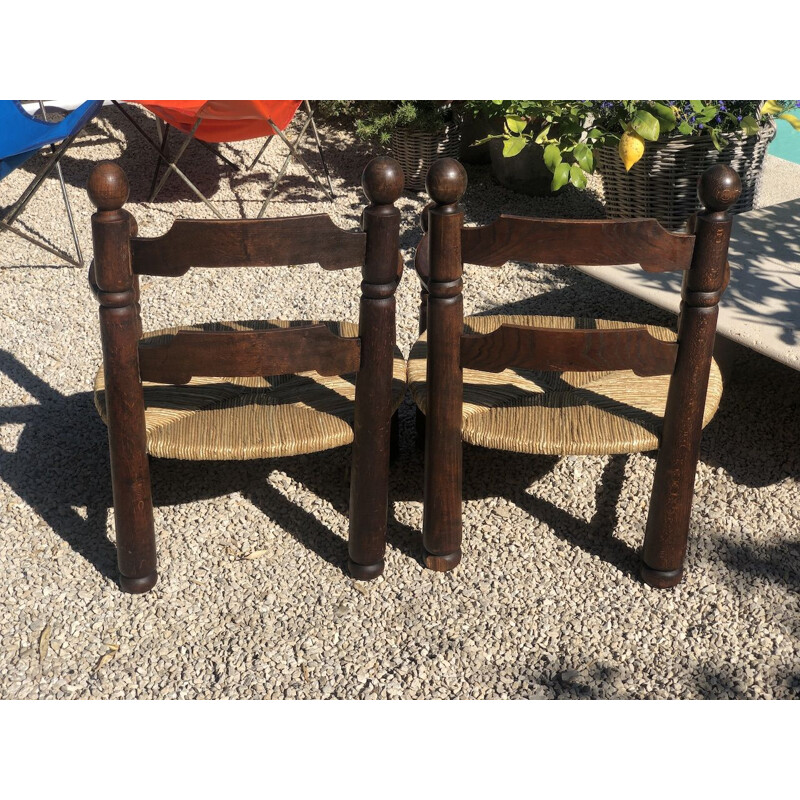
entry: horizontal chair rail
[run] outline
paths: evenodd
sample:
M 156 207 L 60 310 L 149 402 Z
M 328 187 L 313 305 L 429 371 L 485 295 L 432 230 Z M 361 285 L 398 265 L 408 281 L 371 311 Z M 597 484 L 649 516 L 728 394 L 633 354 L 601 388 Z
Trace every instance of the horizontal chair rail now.
M 646 272 L 662 272 L 690 268 L 695 236 L 668 233 L 656 220 L 546 220 L 503 215 L 485 226 L 462 228 L 462 262 L 498 267 L 510 260 L 550 264 L 575 264 L 596 266 L 638 263 Z
M 133 273 L 146 275 L 177 276 L 185 274 L 190 267 L 229 267 L 282 266 L 298 264 L 319 263 L 327 271 L 362 266 L 365 258 L 366 233 L 342 231 L 325 213 L 291 218 L 244 220 L 176 220 L 168 232 L 160 237 L 131 239 Z
M 571 330 L 530 327 L 504 324 L 490 334 L 462 334 L 461 339 L 461 367 L 491 372 L 499 372 L 508 367 L 545 371 L 594 371 L 631 369 L 636 375 L 643 376 L 670 374 L 673 370 L 677 354 L 677 343 L 660 341 L 643 328 Z
M 327 376 L 357 372 L 360 365 L 360 339 L 338 337 L 324 324 L 251 331 L 209 331 L 183 330 L 172 336 L 165 342 L 151 343 L 139 342 L 140 375 L 142 380 L 159 383 L 186 384 L 195 376 L 220 377 L 257 377 L 311 371 Z

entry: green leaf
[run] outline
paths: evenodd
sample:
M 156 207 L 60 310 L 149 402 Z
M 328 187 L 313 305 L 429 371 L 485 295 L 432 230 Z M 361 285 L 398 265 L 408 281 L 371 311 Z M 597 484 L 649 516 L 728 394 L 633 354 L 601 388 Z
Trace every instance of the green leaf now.
M 602 137 L 602 131 L 597 128 L 593 128 L 588 132 L 587 137 L 590 140 L 594 141 Z
M 710 129 L 710 134 L 713 144 L 717 151 L 721 151 L 726 145 L 726 142 L 721 138 L 716 130 Z
M 755 135 L 758 133 L 759 127 L 758 123 L 752 115 L 747 115 L 741 120 L 740 124 L 741 130 L 745 132 L 746 135 Z
M 673 130 L 677 124 L 675 113 L 671 107 L 663 103 L 653 102 L 652 107 L 654 112 L 659 121 L 660 128 L 660 132 L 663 133 Z
M 546 139 L 551 129 L 551 125 L 547 125 L 535 138 L 534 140 L 536 144 L 542 144 Z
M 690 124 L 686 121 L 682 121 L 678 127 L 679 132 L 684 135 L 691 135 L 693 129 Z
M 527 141 L 525 137 L 521 136 L 512 136 L 504 141 L 503 152 L 504 157 L 512 157 L 517 155 L 525 146 Z
M 671 106 L 658 102 L 654 102 L 651 104 L 654 114 L 661 120 L 675 119 L 675 114 Z
M 551 189 L 553 192 L 557 191 L 565 185 L 566 185 L 570 177 L 570 167 L 567 163 L 561 162 L 555 169 L 552 181 L 551 182 Z
M 575 148 L 573 154 L 576 162 L 585 172 L 592 173 L 594 166 L 592 149 L 584 143 L 579 143 Z
M 705 107 L 702 101 L 696 100 L 691 100 L 690 103 L 693 110 L 697 113 L 701 113 Z
M 650 141 L 655 141 L 659 138 L 660 128 L 658 119 L 647 111 L 639 110 L 635 112 L 631 122 L 631 126 L 635 132 L 639 134 L 644 139 Z
M 653 103 L 653 109 L 656 113 L 656 117 L 658 117 L 658 123 L 661 133 L 666 133 L 669 131 L 674 130 L 678 123 L 675 117 L 675 112 L 668 106 L 661 103 Z
M 553 144 L 549 144 L 544 150 L 543 156 L 544 158 L 544 163 L 551 172 L 555 172 L 556 168 L 562 161 L 562 155 L 557 145 Z
M 521 134 L 526 128 L 528 123 L 526 119 L 522 117 L 514 115 L 508 115 L 505 119 L 506 125 L 511 132 L 515 134 Z
M 781 114 L 777 116 L 777 119 L 781 119 L 787 122 L 796 130 L 800 131 L 800 119 L 792 115 L 787 113 L 788 114 Z
M 587 180 L 586 176 L 581 168 L 578 164 L 572 164 L 570 167 L 570 183 L 579 189 L 585 188 L 587 184 Z

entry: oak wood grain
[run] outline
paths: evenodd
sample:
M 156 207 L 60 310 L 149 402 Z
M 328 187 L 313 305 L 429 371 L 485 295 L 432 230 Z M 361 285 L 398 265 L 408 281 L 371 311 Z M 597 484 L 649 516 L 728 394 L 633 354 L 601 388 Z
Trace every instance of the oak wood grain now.
M 662 341 L 654 337 L 644 328 L 573 330 L 553 329 L 504 324 L 489 334 L 463 334 L 461 338 L 461 367 L 497 373 L 508 367 L 545 371 L 593 371 L 630 369 L 640 376 L 670 374 L 674 367 L 678 344 Z
M 168 341 L 155 344 L 143 342 L 139 346 L 139 367 L 142 380 L 161 383 L 186 384 L 195 376 L 222 377 L 252 377 L 276 375 L 314 370 L 326 376 L 357 372 L 360 362 L 360 344 L 358 339 L 338 337 L 327 326 L 320 324 L 298 327 L 248 331 L 207 331 L 185 330 L 169 337 Z
M 467 263 L 498 267 L 510 260 L 550 264 L 575 264 L 595 266 L 637 263 L 648 273 L 689 269 L 694 245 L 694 236 L 668 233 L 656 220 L 548 220 L 502 215 L 488 225 L 462 228 L 462 260 Z
M 325 214 L 284 218 L 253 220 L 176 220 L 168 232 L 160 237 L 131 239 L 133 272 L 137 274 L 176 276 L 185 274 L 190 267 L 271 266 L 318 263 L 328 271 L 363 266 L 367 239 L 364 233 L 343 231 Z

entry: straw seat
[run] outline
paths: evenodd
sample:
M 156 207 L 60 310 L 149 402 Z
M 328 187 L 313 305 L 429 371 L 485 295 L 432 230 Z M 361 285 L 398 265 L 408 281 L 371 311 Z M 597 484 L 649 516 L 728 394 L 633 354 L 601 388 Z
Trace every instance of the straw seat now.
M 289 456 L 315 452 L 352 443 L 356 375 L 326 376 L 311 371 L 277 376 L 232 378 L 194 377 L 186 386 L 143 382 L 148 453 L 155 457 L 191 460 L 243 460 Z M 176 327 L 144 333 L 142 343 L 159 343 L 182 330 L 260 330 L 313 324 L 274 320 L 259 320 Z M 395 345 L 393 362 L 392 411 L 401 404 L 405 388 L 405 360 Z M 333 334 L 344 337 L 357 337 L 359 328 L 356 323 L 324 321 Z M 95 404 L 103 420 L 107 422 L 102 366 L 95 379 Z
M 462 419 L 462 440 L 475 445 L 517 452 L 551 455 L 600 455 L 639 452 L 657 449 L 670 381 L 670 375 L 638 376 L 631 370 L 611 370 L 591 372 L 545 372 L 509 367 L 498 373 L 465 368 Z M 643 327 L 635 323 L 568 317 L 506 315 L 502 316 L 471 316 L 464 320 L 464 333 L 489 334 L 504 324 L 556 329 L 610 329 Z M 414 400 L 423 412 L 427 413 L 427 332 L 420 337 L 411 350 L 408 366 L 408 381 Z M 703 417 L 704 426 L 712 419 L 722 397 L 722 379 L 717 365 L 713 361 Z M 662 341 L 675 342 L 676 334 L 667 328 L 647 324 L 647 332 Z

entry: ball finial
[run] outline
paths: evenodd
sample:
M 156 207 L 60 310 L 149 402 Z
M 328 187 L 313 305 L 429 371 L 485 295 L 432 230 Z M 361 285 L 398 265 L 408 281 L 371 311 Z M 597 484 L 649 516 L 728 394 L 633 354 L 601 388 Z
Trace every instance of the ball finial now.
M 404 185 L 404 176 L 402 168 L 398 161 L 388 156 L 380 156 L 371 160 L 366 167 L 362 175 L 362 187 L 371 205 L 391 205 L 401 196 Z
M 462 164 L 453 158 L 444 158 L 436 161 L 429 169 L 426 180 L 426 188 L 429 195 L 438 205 L 451 205 L 459 202 L 466 189 L 467 183 L 467 174 Z
M 87 188 L 90 199 L 99 211 L 108 211 L 120 209 L 128 199 L 129 193 L 129 184 L 125 173 L 117 164 L 110 162 L 103 162 L 94 168 L 90 176 Z
M 726 211 L 737 201 L 741 193 L 742 185 L 738 174 L 729 165 L 718 164 L 704 171 L 698 181 L 698 197 L 705 208 L 710 212 Z

